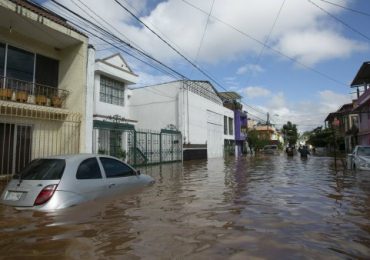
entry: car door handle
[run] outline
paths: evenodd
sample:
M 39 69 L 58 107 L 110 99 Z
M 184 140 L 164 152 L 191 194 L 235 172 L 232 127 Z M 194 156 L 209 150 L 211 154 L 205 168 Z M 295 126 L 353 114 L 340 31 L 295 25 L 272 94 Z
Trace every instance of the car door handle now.
M 107 187 L 110 188 L 111 188 L 115 186 L 115 184 L 111 184 Z

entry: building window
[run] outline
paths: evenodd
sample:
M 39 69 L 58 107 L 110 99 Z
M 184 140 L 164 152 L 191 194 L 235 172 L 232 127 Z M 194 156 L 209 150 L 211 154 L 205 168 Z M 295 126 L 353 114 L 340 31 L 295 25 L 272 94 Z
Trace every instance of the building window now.
M 53 59 L 37 54 L 36 57 L 36 65 L 35 78 L 35 82 L 38 84 L 46 85 L 52 87 L 57 88 L 58 84 L 58 76 L 59 64 L 58 60 Z
M 228 117 L 224 116 L 224 135 L 227 135 L 228 131 L 227 132 L 228 128 L 228 123 L 227 118 Z
M 0 76 L 5 76 L 8 78 L 24 81 L 30 83 L 34 83 L 48 86 L 57 88 L 58 84 L 59 62 L 58 60 L 53 59 L 37 54 L 32 53 L 6 44 L 0 43 Z M 15 83 L 7 83 L 10 84 L 18 84 L 12 87 L 28 86 L 26 87 L 30 88 L 32 86 L 28 84 L 19 85 L 19 82 Z
M 0 43 L 0 75 L 1 77 L 4 76 L 4 72 L 5 58 L 5 44 Z
M 34 54 L 11 46 L 8 46 L 6 76 L 7 74 L 7 77 L 30 82 L 33 82 L 34 68 L 34 59 L 35 55 Z
M 100 101 L 103 102 L 121 106 L 124 106 L 124 83 L 108 78 L 104 76 L 101 76 L 100 83 Z
M 233 135 L 233 118 L 229 118 L 229 135 Z

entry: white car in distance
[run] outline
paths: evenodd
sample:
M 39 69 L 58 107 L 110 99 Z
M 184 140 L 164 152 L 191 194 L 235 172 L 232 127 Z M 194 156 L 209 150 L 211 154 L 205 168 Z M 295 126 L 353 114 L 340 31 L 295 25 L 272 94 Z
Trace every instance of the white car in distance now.
M 357 145 L 354 149 L 352 153 L 351 155 L 350 153 L 351 161 L 351 168 L 354 170 L 370 170 L 370 145 Z

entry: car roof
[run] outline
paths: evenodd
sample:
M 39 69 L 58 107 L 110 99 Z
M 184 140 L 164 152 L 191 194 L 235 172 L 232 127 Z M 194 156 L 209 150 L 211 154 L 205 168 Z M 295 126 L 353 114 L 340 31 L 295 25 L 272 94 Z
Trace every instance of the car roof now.
M 38 159 L 56 159 L 73 160 L 82 160 L 93 157 L 103 157 L 101 156 L 117 159 L 119 159 L 108 155 L 100 154 L 80 153 L 82 154 L 70 154 L 51 156 L 45 157 L 41 157 Z

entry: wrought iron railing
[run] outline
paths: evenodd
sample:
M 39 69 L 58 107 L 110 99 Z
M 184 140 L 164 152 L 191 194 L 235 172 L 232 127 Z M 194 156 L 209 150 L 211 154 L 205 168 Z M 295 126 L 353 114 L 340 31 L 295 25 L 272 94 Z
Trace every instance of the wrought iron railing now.
M 45 106 L 51 106 L 59 108 L 64 108 L 66 99 L 69 94 L 69 92 L 65 90 L 58 88 L 26 81 L 10 78 L 4 77 L 0 77 L 0 100 L 4 100 L 17 102 L 33 104 Z

